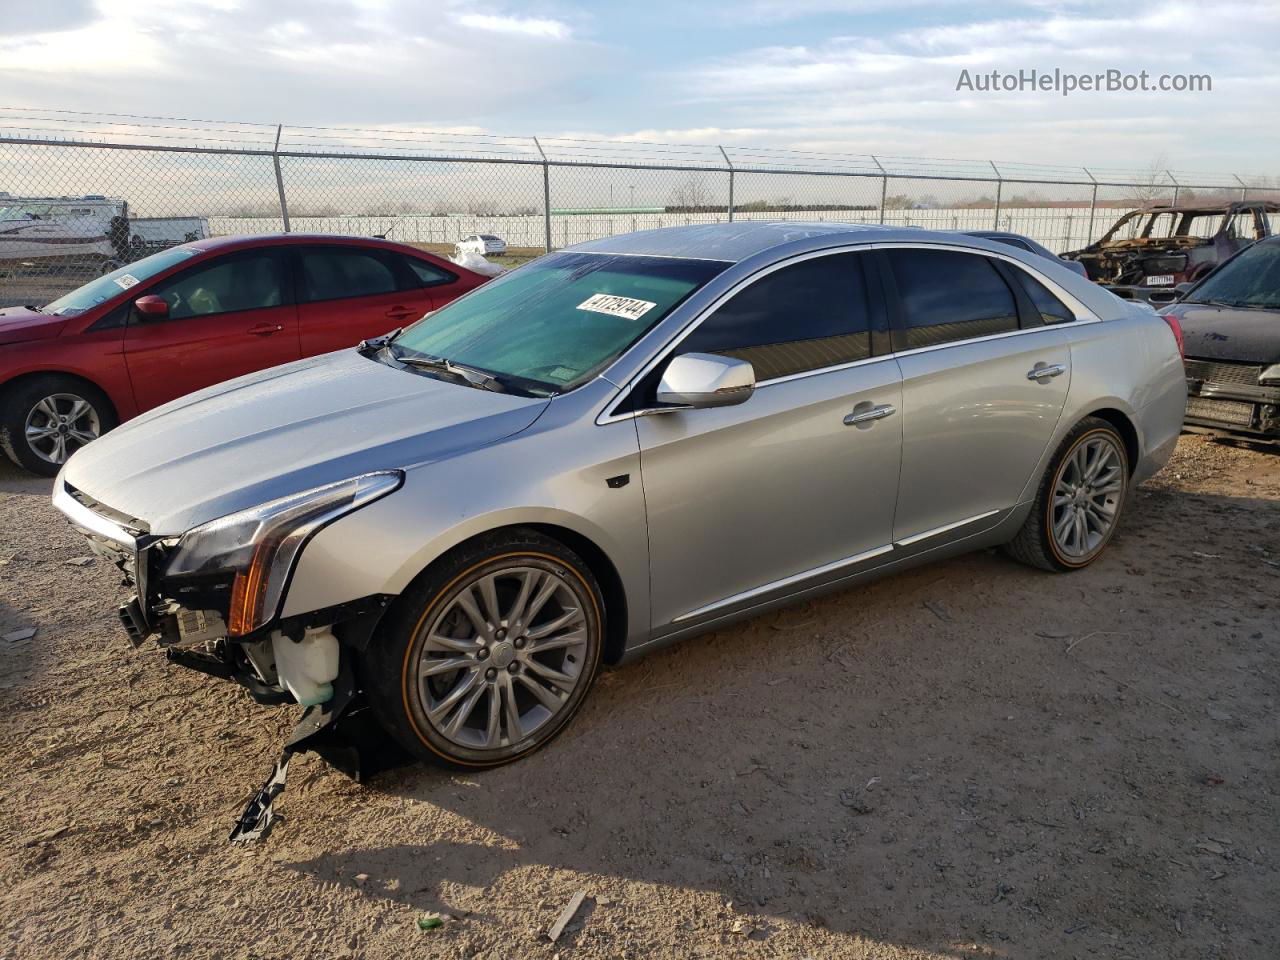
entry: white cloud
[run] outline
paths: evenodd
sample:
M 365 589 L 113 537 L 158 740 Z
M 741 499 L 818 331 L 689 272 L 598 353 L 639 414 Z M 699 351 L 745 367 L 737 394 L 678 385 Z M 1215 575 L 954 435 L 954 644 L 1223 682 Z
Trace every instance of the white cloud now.
M 521 17 L 469 13 L 457 16 L 457 22 L 471 28 L 501 33 L 516 34 L 549 39 L 567 39 L 571 34 L 571 29 L 568 24 L 558 20 L 545 18 Z

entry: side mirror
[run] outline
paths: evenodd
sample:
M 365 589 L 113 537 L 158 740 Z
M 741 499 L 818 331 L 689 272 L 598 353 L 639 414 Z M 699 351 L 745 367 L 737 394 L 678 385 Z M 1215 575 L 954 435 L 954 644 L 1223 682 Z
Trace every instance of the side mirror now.
M 1149 302 L 1153 304 L 1170 304 L 1174 302 L 1178 299 L 1183 291 L 1179 291 L 1175 288 L 1167 288 L 1153 291 L 1149 295 Z
M 667 366 L 656 392 L 658 403 L 693 408 L 716 407 L 740 404 L 751 396 L 755 388 L 755 375 L 752 365 L 747 361 L 704 353 L 690 353 L 675 357 Z
M 164 299 L 156 295 L 146 295 L 137 298 L 134 302 L 135 308 L 140 317 L 147 319 L 163 319 L 169 317 L 169 305 Z

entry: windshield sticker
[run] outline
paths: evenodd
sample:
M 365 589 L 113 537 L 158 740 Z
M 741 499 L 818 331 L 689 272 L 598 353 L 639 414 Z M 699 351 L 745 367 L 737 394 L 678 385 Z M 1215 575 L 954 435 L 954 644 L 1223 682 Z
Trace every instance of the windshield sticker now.
M 114 279 L 114 282 L 123 289 L 128 289 L 140 282 L 137 278 L 130 274 L 125 274 Z
M 577 309 L 607 314 L 621 317 L 633 321 L 638 320 L 656 305 L 655 303 L 628 297 L 604 294 L 595 294 L 582 303 L 578 305 Z

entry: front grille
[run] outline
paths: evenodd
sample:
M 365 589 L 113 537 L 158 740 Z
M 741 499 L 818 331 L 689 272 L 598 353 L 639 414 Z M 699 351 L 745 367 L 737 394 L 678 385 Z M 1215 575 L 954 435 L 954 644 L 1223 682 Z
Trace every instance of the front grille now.
M 1206 383 L 1258 386 L 1263 366 L 1255 365 L 1236 363 L 1227 363 L 1189 358 L 1185 360 L 1186 375 L 1190 379 L 1200 380 Z
M 1252 425 L 1254 408 L 1252 404 L 1242 402 L 1195 397 L 1189 397 L 1185 416 L 1248 427 Z

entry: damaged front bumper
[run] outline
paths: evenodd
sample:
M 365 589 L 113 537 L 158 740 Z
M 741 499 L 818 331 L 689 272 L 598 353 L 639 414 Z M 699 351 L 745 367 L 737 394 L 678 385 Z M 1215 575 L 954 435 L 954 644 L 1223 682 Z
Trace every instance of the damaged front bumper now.
M 1280 441 L 1280 386 L 1261 385 L 1259 378 L 1263 368 L 1256 365 L 1219 362 L 1189 358 L 1185 361 L 1188 387 L 1188 400 L 1184 424 L 1191 431 L 1269 441 Z
M 126 638 L 135 649 L 153 641 L 164 650 L 168 661 L 243 686 L 254 700 L 265 705 L 299 704 L 305 708 L 266 784 L 254 796 L 232 832 L 233 841 L 265 838 L 275 818 L 272 801 L 283 789 L 289 759 L 294 753 L 311 750 L 352 778 L 361 780 L 371 773 L 399 762 L 398 753 L 377 727 L 361 697 L 355 678 L 354 660 L 367 645 L 392 596 L 377 595 L 291 617 L 272 619 L 242 636 L 228 636 L 225 609 L 208 609 L 210 593 L 189 591 L 166 580 L 164 570 L 176 538 L 154 536 L 143 521 L 121 515 L 59 480 L 52 501 L 87 538 L 92 550 L 115 565 L 136 592 L 117 609 Z

